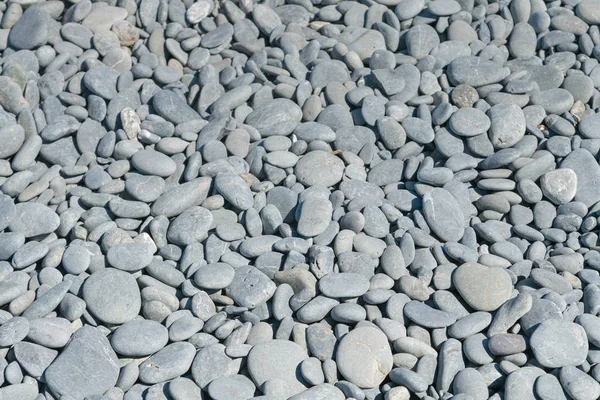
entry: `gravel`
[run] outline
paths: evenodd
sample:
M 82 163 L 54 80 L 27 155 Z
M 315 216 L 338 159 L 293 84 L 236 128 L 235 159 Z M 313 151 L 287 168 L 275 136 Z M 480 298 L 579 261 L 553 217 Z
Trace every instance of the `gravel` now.
M 313 399 L 458 400 L 597 399 L 600 395 L 600 257 L 598 212 L 600 201 L 600 131 L 599 0 L 573 2 L 416 0 L 337 1 L 155 0 L 13 0 L 0 3 L 0 400 L 119 400 L 162 399 L 185 400 Z

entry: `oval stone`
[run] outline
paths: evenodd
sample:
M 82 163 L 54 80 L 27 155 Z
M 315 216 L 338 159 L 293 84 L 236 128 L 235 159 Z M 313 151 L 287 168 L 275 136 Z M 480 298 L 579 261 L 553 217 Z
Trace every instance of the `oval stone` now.
M 107 268 L 91 275 L 85 282 L 83 286 L 83 298 L 86 302 L 88 310 L 103 322 L 111 324 L 121 324 L 131 320 L 138 315 L 141 307 L 141 301 L 140 290 L 136 280 L 131 274 L 112 268 Z
M 343 337 L 339 344 L 337 351 L 336 360 L 339 371 L 347 380 L 362 388 L 371 388 L 376 387 L 382 383 L 392 369 L 393 365 L 393 361 L 392 352 L 386 336 L 383 332 L 373 327 L 360 327 L 351 331 Z

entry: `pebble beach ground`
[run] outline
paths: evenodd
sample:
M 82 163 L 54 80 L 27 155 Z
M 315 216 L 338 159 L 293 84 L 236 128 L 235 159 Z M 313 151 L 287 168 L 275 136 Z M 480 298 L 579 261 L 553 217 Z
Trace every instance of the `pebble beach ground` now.
M 0 3 L 0 400 L 597 400 L 600 396 L 600 163 L 600 0 L 260 0 L 7 0 Z

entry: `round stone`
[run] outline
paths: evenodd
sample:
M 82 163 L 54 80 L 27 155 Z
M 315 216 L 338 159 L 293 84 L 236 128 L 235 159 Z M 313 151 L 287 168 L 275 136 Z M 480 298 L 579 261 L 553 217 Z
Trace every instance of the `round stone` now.
M 210 14 L 214 8 L 214 4 L 213 0 L 201 0 L 194 3 L 187 9 L 186 14 L 186 18 L 190 24 L 197 24 Z
M 547 198 L 553 203 L 557 205 L 565 204 L 573 200 L 577 192 L 577 176 L 573 170 L 568 168 L 560 168 L 546 173 L 540 178 L 541 187 L 543 194 Z
M 128 243 L 120 243 L 110 248 L 106 255 L 107 261 L 114 267 L 120 270 L 131 272 L 138 271 L 148 266 L 152 261 L 153 256 L 147 243 L 139 242 L 130 242 Z
M 232 376 L 226 376 L 215 379 L 208 385 L 208 392 L 212 399 L 217 400 L 244 400 L 252 398 L 256 389 L 253 382 L 250 379 L 243 375 L 234 375 Z
M 174 173 L 177 166 L 175 162 L 165 154 L 150 149 L 146 149 L 135 153 L 131 159 L 132 166 L 142 173 L 148 175 L 153 175 L 163 177 L 167 177 Z
M 167 328 L 156 321 L 139 319 L 141 320 L 133 320 L 125 323 L 115 330 L 110 339 L 113 349 L 119 354 L 128 357 L 144 357 L 153 354 L 161 349 L 168 343 L 169 337 Z
M 512 282 L 509 274 L 503 269 L 499 267 L 488 267 L 474 262 L 470 262 L 462 265 L 456 269 L 453 275 L 454 286 L 462 298 L 473 308 L 479 311 L 494 311 L 512 297 Z
M 548 319 L 540 324 L 535 330 L 530 338 L 529 344 L 537 361 L 543 366 L 549 368 L 559 368 L 569 366 L 577 366 L 583 364 L 586 360 L 589 346 L 587 336 L 583 327 L 575 323 L 559 319 Z
M 254 205 L 254 198 L 252 192 L 243 178 L 233 173 L 225 172 L 218 174 L 214 181 L 215 190 L 220 194 L 230 203 L 240 210 L 247 210 Z
M 42 235 L 54 232 L 59 227 L 60 221 L 59 217 L 51 208 L 39 203 L 29 202 L 27 203 L 20 203 L 15 206 L 15 215 L 9 225 L 9 229 L 13 232 L 18 232 L 23 233 L 26 238 Z
M 261 387 L 264 383 L 273 379 L 278 379 L 282 381 L 281 396 L 286 399 L 307 389 L 299 373 L 300 365 L 308 356 L 305 350 L 299 345 L 294 342 L 286 340 L 270 340 L 254 346 L 248 355 L 247 362 L 248 371 L 257 387 Z
M 211 212 L 205 208 L 198 206 L 192 207 L 183 212 L 170 223 L 167 233 L 167 237 L 170 242 L 179 245 L 188 245 L 205 239 L 210 228 L 213 222 L 213 216 Z
M 299 182 L 308 186 L 323 186 L 327 187 L 332 186 L 341 181 L 344 170 L 344 165 L 343 161 L 331 153 L 319 150 L 308 153 L 299 160 L 294 168 L 294 172 Z
M 475 136 L 487 132 L 491 125 L 490 119 L 480 110 L 473 108 L 466 107 L 460 109 L 451 115 L 449 122 L 449 126 L 454 133 L 460 136 L 466 137 Z
M 342 273 L 331 273 L 324 276 L 319 282 L 319 288 L 322 294 L 331 298 L 347 298 L 363 296 L 369 289 L 369 281 L 367 278 L 360 274 L 348 272 Z
M 103 322 L 111 324 L 122 324 L 135 318 L 139 313 L 141 306 L 141 301 L 140 290 L 136 280 L 131 274 L 112 268 L 107 268 L 91 275 L 85 282 L 83 286 L 83 298 L 87 305 L 88 310 Z
M 51 19 L 47 12 L 41 6 L 32 6 L 27 9 L 11 29 L 8 38 L 8 44 L 15 49 L 24 49 L 28 50 L 42 46 L 48 41 L 51 22 Z
M 371 388 L 379 386 L 385 379 L 392 369 L 393 365 L 393 361 L 392 352 L 386 335 L 378 329 L 371 327 L 361 327 L 353 330 L 346 334 L 340 342 L 337 351 L 336 360 L 339 371 L 347 380 L 362 388 Z
M 252 309 L 264 303 L 272 297 L 276 289 L 275 283 L 266 275 L 255 267 L 247 265 L 235 269 L 235 273 L 232 281 L 226 290 L 227 295 L 233 299 L 238 305 Z
M 10 126 L 6 127 L 0 129 L 0 142 L 2 145 L 0 148 L 0 159 L 5 159 L 15 154 L 20 149 L 23 144 L 25 139 L 25 135 L 24 130 L 20 125 L 15 124 Z
M 149 358 L 142 363 L 139 368 L 140 372 L 139 377 L 141 381 L 147 384 L 154 384 L 164 382 L 179 377 L 188 371 L 193 361 L 196 354 L 196 348 L 191 343 L 185 342 L 175 342 L 165 347 Z
M 576 14 L 582 19 L 589 24 L 600 24 L 600 0 L 583 0 L 577 4 L 576 10 Z
M 210 290 L 217 290 L 225 288 L 230 285 L 234 278 L 235 272 L 233 267 L 226 263 L 219 262 L 219 263 L 210 264 L 200 267 L 194 275 L 194 281 L 200 288 Z
M 115 385 L 119 376 L 119 361 L 103 331 L 89 325 L 85 325 L 74 333 L 70 342 L 43 374 L 49 389 L 56 398 L 68 396 L 78 399 L 100 396 Z
M 289 135 L 298 126 L 302 118 L 302 111 L 298 105 L 290 100 L 286 99 L 275 99 L 268 102 L 261 107 L 249 114 L 245 122 L 249 125 L 257 129 L 261 136 L 266 137 L 276 135 Z

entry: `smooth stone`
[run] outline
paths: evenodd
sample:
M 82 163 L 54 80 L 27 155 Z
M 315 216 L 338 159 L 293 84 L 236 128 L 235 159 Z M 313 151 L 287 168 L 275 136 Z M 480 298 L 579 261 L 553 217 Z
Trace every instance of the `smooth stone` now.
M 344 170 L 344 163 L 336 156 L 324 151 L 313 151 L 300 158 L 296 164 L 294 171 L 298 181 L 308 186 L 323 186 L 328 187 L 337 184 L 342 178 Z
M 164 326 L 157 322 L 150 320 L 133 320 L 125 323 L 115 330 L 110 339 L 112 347 L 118 354 L 128 357 L 144 357 L 155 353 L 165 347 L 169 340 L 168 331 Z
M 139 242 L 131 242 L 127 243 L 120 243 L 110 248 L 106 255 L 107 261 L 114 267 L 123 271 L 133 272 L 138 271 L 148 266 L 152 261 L 152 254 L 148 244 Z
M 27 238 L 52 233 L 59 227 L 60 219 L 58 215 L 51 209 L 43 204 L 35 203 L 20 203 L 15 206 L 15 215 L 8 227 L 13 232 L 21 233 Z
M 118 7 L 108 6 L 109 7 L 93 8 L 91 12 L 85 17 L 81 23 L 84 26 L 88 28 L 95 33 L 110 30 L 113 25 L 114 24 L 120 21 L 125 20 L 128 14 L 126 9 Z
M 191 369 L 191 373 L 196 384 L 201 388 L 205 390 L 208 385 L 214 380 L 224 376 L 236 374 L 237 369 L 234 370 L 235 364 L 225 353 L 225 346 L 218 344 L 209 344 L 201 349 L 195 356 Z
M 449 64 L 447 72 L 449 78 L 452 83 L 457 86 L 461 84 L 466 84 L 474 87 L 478 87 L 496 83 L 503 79 L 508 75 L 508 71 L 504 69 L 496 63 L 479 57 L 471 56 L 464 56 L 455 59 Z
M 565 168 L 573 170 L 577 177 L 577 191 L 573 200 L 582 202 L 589 207 L 600 200 L 600 187 L 594 183 L 600 181 L 600 167 L 595 159 L 590 152 L 584 149 L 575 149 L 568 156 L 564 158 L 560 165 L 561 168 Z
M 131 165 L 143 174 L 163 177 L 167 177 L 171 175 L 176 171 L 177 165 L 174 161 L 165 154 L 150 149 L 146 149 L 141 151 L 136 152 L 131 159 Z
M 187 122 L 188 121 L 201 119 L 199 114 L 188 105 L 183 98 L 172 91 L 168 90 L 161 90 L 152 97 L 152 105 L 157 114 L 166 120 L 176 125 Z
M 585 362 L 589 347 L 587 337 L 584 328 L 577 324 L 559 319 L 549 319 L 541 323 L 535 330 L 531 336 L 530 341 L 530 346 L 536 359 L 542 366 L 550 368 L 558 368 L 568 366 L 577 366 Z
M 559 377 L 562 385 L 566 393 L 574 400 L 589 400 L 598 398 L 600 395 L 600 384 L 593 378 L 579 369 L 573 366 L 566 366 L 561 369 Z
M 253 111 L 246 118 L 245 123 L 253 127 L 258 130 L 262 137 L 266 137 L 278 135 L 285 136 L 291 133 L 299 124 L 302 117 L 302 111 L 298 105 L 287 99 L 274 99 L 264 104 L 259 108 Z
M 377 329 L 369 327 L 364 327 L 360 328 L 356 328 L 343 337 L 337 349 L 336 361 L 340 372 L 343 376 L 351 382 L 362 388 L 370 388 L 378 386 L 387 376 L 392 369 L 393 365 L 393 359 L 391 349 L 387 338 L 384 333 Z
M 25 140 L 25 135 L 23 127 L 16 124 L 11 126 L 0 128 L 0 142 L 4 144 L 0 150 L 0 159 L 5 159 L 17 153 L 23 144 Z
M 234 277 L 231 283 L 226 289 L 226 292 L 238 305 L 252 309 L 264 303 L 272 297 L 276 289 L 275 283 L 266 275 L 253 266 L 244 266 L 236 268 Z
M 566 168 L 561 168 L 545 173 L 540 180 L 543 195 L 556 205 L 560 205 L 568 203 L 574 198 L 577 192 L 578 181 L 576 173 L 572 169 Z
M 119 373 L 119 361 L 109 342 L 100 329 L 86 325 L 75 332 L 70 342 L 49 367 L 45 371 L 44 376 L 49 389 L 57 397 L 65 395 L 82 399 L 89 396 L 102 395 L 116 384 Z
M 369 281 L 363 276 L 359 274 L 347 272 L 342 273 L 331 273 L 324 276 L 319 282 L 319 289 L 323 295 L 333 298 L 346 297 L 359 297 L 366 293 L 369 289 Z
M 13 345 L 19 342 L 24 339 L 27 335 L 29 331 L 29 323 L 27 319 L 22 317 L 14 317 L 0 325 L 0 347 L 8 347 Z
M 478 109 L 468 107 L 464 107 L 453 113 L 449 120 L 449 125 L 452 132 L 460 136 L 466 137 L 475 136 L 487 132 L 491 125 L 491 122 L 487 115 Z
M 16 207 L 11 197 L 4 194 L 0 195 L 0 225 L 1 231 L 8 227 L 15 217 L 16 215 Z M 3 233 L 4 236 L 10 233 Z M 15 235 L 20 233 L 12 233 Z
M 208 290 L 216 290 L 223 289 L 229 286 L 233 280 L 235 275 L 235 269 L 228 264 L 220 262 L 218 263 L 210 264 L 200 267 L 194 275 L 194 281 L 200 288 Z
M 110 100 L 117 95 L 117 81 L 119 76 L 118 72 L 113 69 L 103 65 L 99 65 L 91 68 L 85 74 L 82 81 L 87 89 L 94 94 L 107 100 Z
M 179 215 L 188 208 L 200 205 L 207 196 L 213 179 L 206 177 L 201 177 L 176 186 L 160 195 L 152 205 L 151 210 L 153 215 L 163 215 L 169 218 Z
M 271 340 L 255 345 L 248 355 L 247 362 L 248 372 L 255 383 L 257 387 L 261 387 L 264 383 L 272 379 L 279 379 L 283 381 L 284 385 L 281 395 L 288 398 L 306 390 L 306 385 L 301 379 L 298 372 L 300 365 L 308 356 L 305 350 L 299 345 L 291 341 L 285 340 Z
M 314 386 L 300 393 L 290 397 L 289 400 L 342 400 L 346 398 L 343 392 L 337 387 L 327 383 Z
M 245 400 L 250 398 L 253 396 L 256 389 L 253 382 L 250 379 L 243 375 L 235 375 L 231 376 L 226 376 L 215 379 L 208 385 L 208 392 L 212 399 L 217 400 Z
M 492 107 L 488 112 L 491 121 L 490 132 L 490 139 L 495 149 L 503 149 L 511 147 L 521 140 L 525 134 L 526 122 L 523 112 L 520 107 L 514 104 L 499 104 Z
M 460 206 L 452 194 L 445 189 L 435 188 L 423 195 L 423 214 L 429 226 L 438 237 L 444 241 L 458 241 L 464 236 L 464 217 Z
M 455 270 L 452 278 L 455 288 L 461 296 L 470 306 L 479 311 L 494 311 L 504 304 L 512 295 L 512 282 L 510 276 L 504 269 L 497 267 L 489 267 L 476 263 L 467 263 L 462 265 Z
M 176 342 L 164 347 L 142 363 L 139 367 L 140 372 L 139 377 L 141 381 L 147 384 L 154 384 L 164 382 L 179 377 L 189 370 L 196 354 L 196 350 L 195 346 L 187 342 Z
M 171 222 L 167 231 L 167 239 L 172 243 L 183 246 L 192 244 L 204 240 L 207 236 L 213 222 L 213 214 L 205 208 L 197 206 L 189 208 L 178 216 Z
M 214 181 L 214 187 L 227 201 L 240 210 L 247 210 L 254 205 L 254 198 L 252 193 L 245 180 L 241 177 L 233 173 L 223 172 L 217 175 Z
M 49 36 L 49 32 L 51 23 L 51 19 L 47 12 L 40 6 L 34 6 L 27 9 L 11 29 L 8 38 L 8 44 L 15 49 L 19 49 L 30 50 L 42 46 L 47 43 Z
M 45 371 L 58 355 L 58 351 L 49 349 L 38 344 L 23 342 L 18 342 L 13 348 L 14 355 L 20 366 L 31 376 L 37 379 L 41 378 Z
M 407 303 L 404 307 L 404 312 L 407 317 L 418 325 L 427 328 L 444 328 L 456 323 L 456 316 L 453 315 L 445 311 L 435 309 L 422 302 L 413 300 Z
M 83 298 L 86 302 L 89 311 L 102 321 L 111 324 L 121 324 L 131 320 L 138 315 L 141 307 L 141 296 L 137 281 L 131 274 L 112 268 L 108 268 L 103 270 L 96 272 L 87 278 L 83 286 Z
M 72 333 L 70 321 L 64 318 L 56 317 L 57 318 L 45 317 L 47 318 L 31 319 L 29 322 L 29 331 L 26 337 L 31 341 L 42 346 L 50 348 L 62 348 L 67 344 L 71 337 Z

